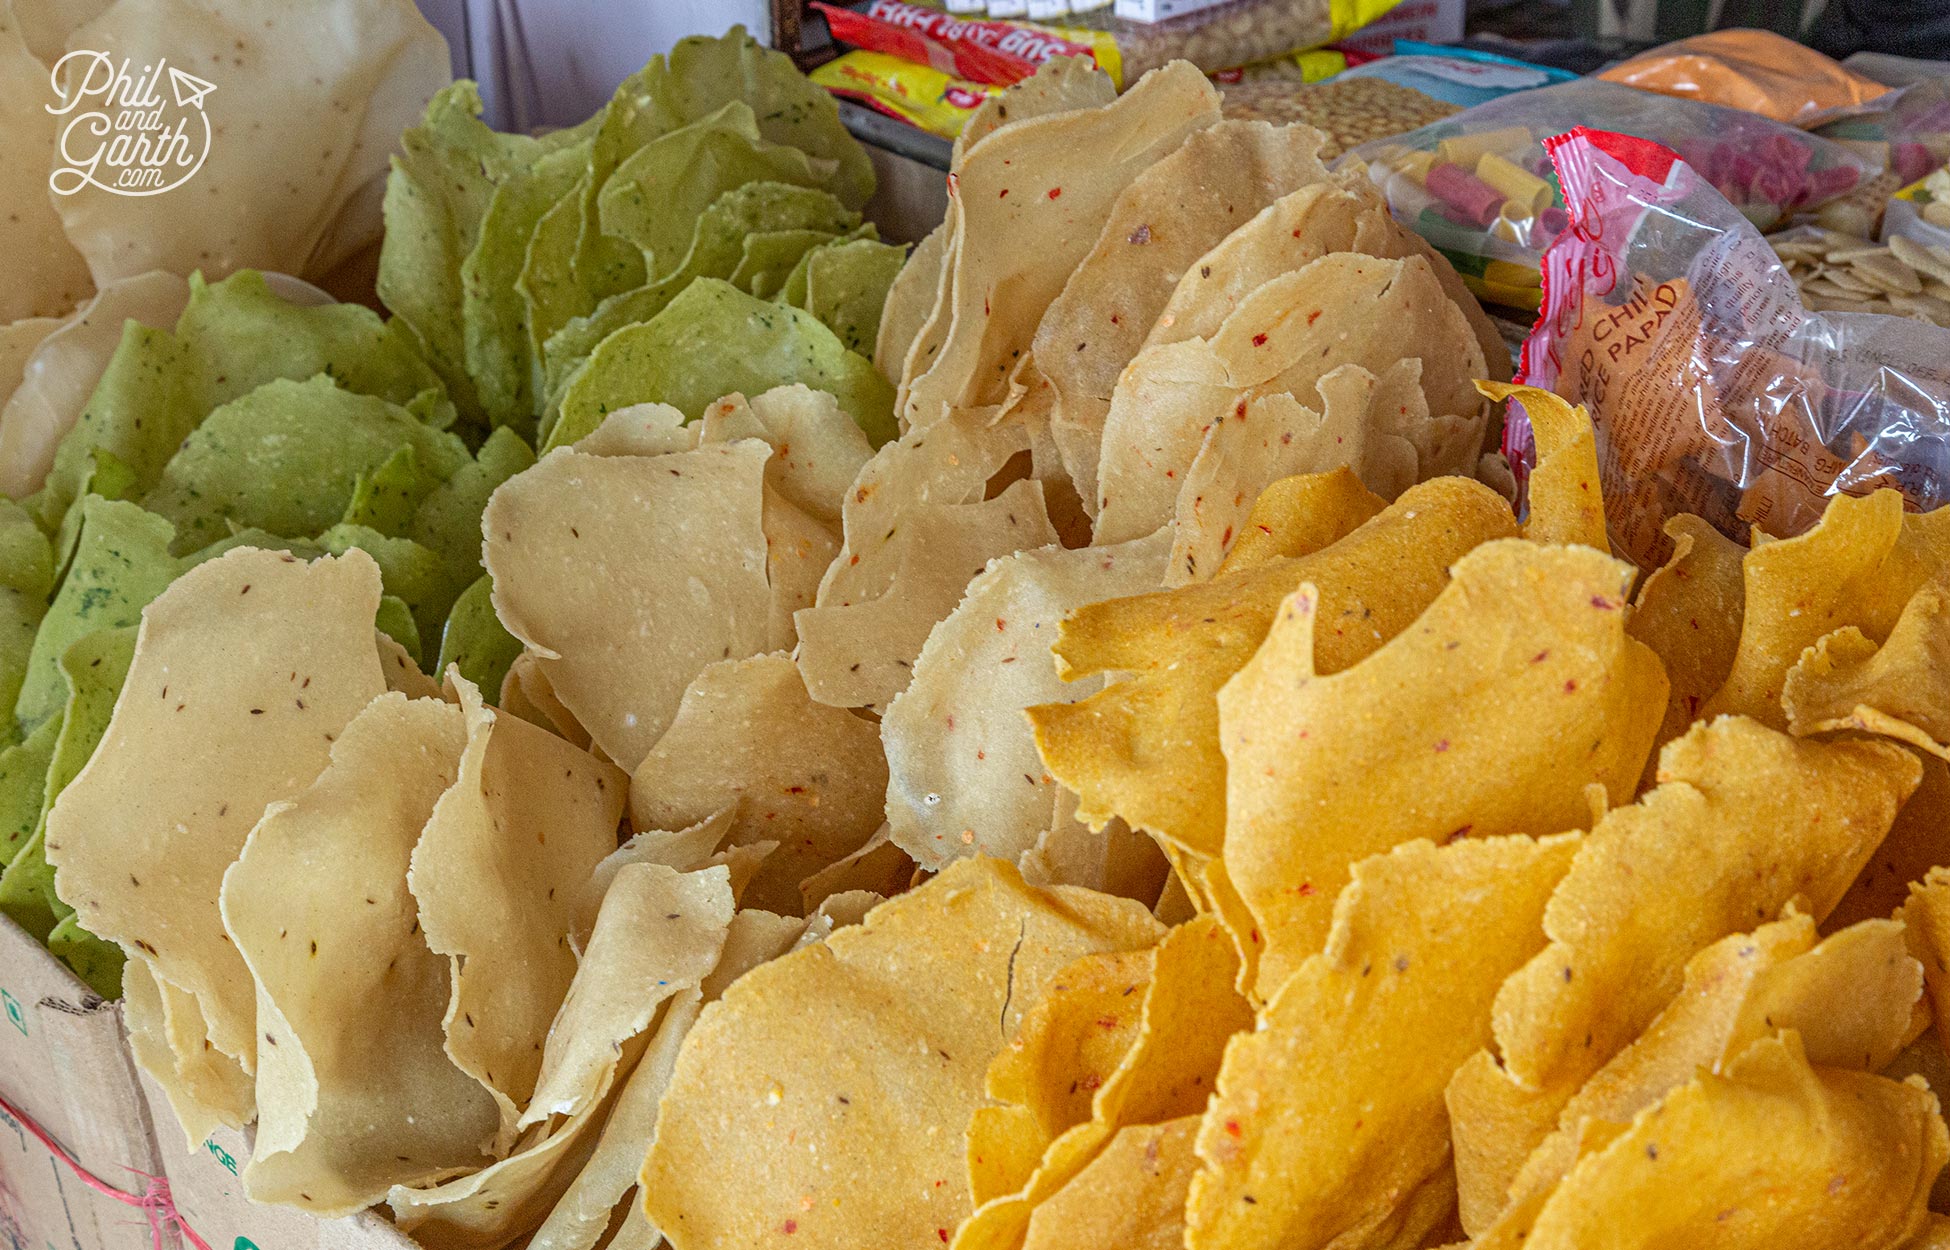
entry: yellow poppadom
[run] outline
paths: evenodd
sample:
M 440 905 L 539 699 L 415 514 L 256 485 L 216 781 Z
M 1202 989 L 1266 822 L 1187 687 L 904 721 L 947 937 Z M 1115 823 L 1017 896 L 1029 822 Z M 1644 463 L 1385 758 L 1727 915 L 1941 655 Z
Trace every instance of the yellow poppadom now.
M 1549 839 L 1498 838 L 1440 846 L 1416 841 L 1358 864 L 1339 898 L 1326 950 L 1308 960 L 1269 1003 L 1257 1030 L 1232 1042 L 1197 1140 L 1204 1168 L 1193 1182 L 1187 1214 L 1191 1250 L 1222 1247 L 1353 1247 L 1410 1244 L 1428 1228 L 1405 1229 L 1402 1199 L 1443 1169 L 1450 1145 L 1442 1094 L 1450 1074 L 1490 1033 L 1490 1006 L 1504 977 L 1545 945 L 1541 921 L 1549 895 L 1570 864 L 1579 839 L 1570 834 Z
M 1216 693 L 1261 646 L 1281 601 L 1304 581 L 1318 587 L 1324 616 L 1336 623 L 1322 632 L 1316 662 L 1323 673 L 1345 668 L 1367 656 L 1411 622 L 1447 582 L 1449 565 L 1479 543 L 1515 532 L 1508 506 L 1488 489 L 1461 479 L 1443 479 L 1413 488 L 1377 515 L 1376 502 L 1346 471 L 1325 476 L 1309 498 L 1305 539 L 1233 576 L 1172 591 L 1090 605 L 1065 620 L 1054 646 L 1065 676 L 1132 672 L 1083 702 L 1030 708 L 1041 756 L 1052 775 L 1080 795 L 1078 818 L 1097 825 L 1113 815 L 1202 856 L 1216 855 L 1226 839 L 1224 783 Z
M 1697 516 L 1684 514 L 1668 519 L 1663 530 L 1674 546 L 1667 563 L 1647 576 L 1638 593 L 1627 632 L 1653 649 L 1664 663 L 1671 685 L 1665 718 L 1659 731 L 1658 746 L 1680 736 L 1700 715 L 1708 698 L 1727 680 L 1738 647 L 1744 608 L 1743 560 L 1747 552 Z
M 1086 952 L 1139 949 L 1156 941 L 1160 929 L 1141 905 L 1084 891 L 1030 889 L 1000 860 L 962 860 L 923 887 L 879 906 L 864 923 L 750 972 L 702 1014 L 664 1097 L 642 1182 L 648 1216 L 677 1250 L 770 1243 L 790 1235 L 794 1247 L 939 1244 L 970 1210 L 960 1134 L 942 1126 L 962 1124 L 980 1101 L 984 1075 L 1052 974 Z
M 1813 1063 L 1877 1072 L 1899 1052 L 1921 985 L 1921 968 L 1906 953 L 1902 923 L 1885 919 L 1865 921 L 1817 945 L 1814 924 L 1806 915 L 1791 911 L 1785 919 L 1723 938 L 1688 961 L 1683 990 L 1643 1034 L 1592 1077 L 1560 1113 L 1557 1130 L 1536 1149 L 1517 1176 L 1506 1210 L 1478 1237 L 1476 1250 L 1514 1250 L 1522 1246 L 1545 1201 L 1577 1162 L 1580 1128 L 1586 1120 L 1623 1124 L 1694 1078 L 1699 1069 L 1717 1071 L 1754 1042 L 1783 1030 L 1796 1029 Z
M 1008 1047 L 990 1066 L 984 1083 L 988 1097 L 1025 1111 L 1039 1138 L 1031 1162 L 1062 1132 L 1090 1118 L 1097 1092 L 1124 1061 L 1142 1024 L 1142 1010 L 1156 960 L 1155 949 L 1087 955 L 1056 974 Z M 970 1175 L 984 1163 L 971 1134 Z M 1019 1188 L 1027 1173 L 1005 1190 Z
M 1789 670 L 1801 660 L 1804 650 L 1834 632 L 1853 626 L 1868 642 L 1880 645 L 1889 638 L 1902 612 L 1918 589 L 1950 568 L 1950 513 L 1905 514 L 1899 493 L 1884 488 L 1863 497 L 1835 496 L 1814 528 L 1794 537 L 1757 543 L 1743 561 L 1745 606 L 1737 652 L 1724 686 L 1707 702 L 1703 716 L 1732 712 L 1750 716 L 1777 729 L 1788 727 L 1781 701 Z
M 1800 734 L 1856 729 L 1893 737 L 1950 760 L 1950 587 L 1939 581 L 1916 590 L 1880 648 L 1852 625 L 1818 641 L 1787 674 L 1781 702 L 1793 731 Z
M 1546 914 L 1553 945 L 1507 983 L 1498 999 L 1498 1040 L 1511 1073 L 1529 1088 L 1542 1089 L 1571 1074 L 1582 1078 L 1632 1040 L 1678 989 L 1686 960 L 1709 943 L 1777 913 L 1789 900 L 1802 895 L 1816 920 L 1828 915 L 1918 780 L 1919 766 L 1906 751 L 1884 742 L 1800 742 L 1743 719 L 1729 718 L 1699 726 L 1663 750 L 1657 787 L 1636 804 L 1612 809 L 1594 829 Z
M 1335 673 L 1315 657 L 1333 643 L 1345 619 L 1309 584 L 1288 598 L 1264 645 L 1218 697 L 1227 768 L 1226 868 L 1266 939 L 1257 986 L 1268 997 L 1326 939 L 1335 900 L 1353 863 L 1404 841 L 1584 827 L 1591 819 L 1586 787 L 1596 783 L 1617 803 L 1631 798 L 1665 704 L 1666 680 L 1656 656 L 1624 633 L 1625 593 L 1634 573 L 1629 566 L 1588 547 L 1545 547 L 1517 539 L 1482 545 L 1455 563 L 1454 577 L 1417 621 L 1361 662 Z
M 1545 916 L 1552 944 L 1506 982 L 1497 999 L 1494 1029 L 1503 1067 L 1482 1055 L 1465 1067 L 1449 1097 L 1459 1139 L 1484 1140 L 1483 1122 L 1528 1124 L 1526 1131 L 1500 1131 L 1506 1146 L 1461 1172 L 1474 1211 L 1498 1204 L 1524 1159 L 1555 1125 L 1558 1113 L 1584 1081 L 1639 1035 L 1680 989 L 1687 960 L 1715 940 L 1763 922 L 1800 896 L 1818 921 L 1833 909 L 1917 782 L 1919 767 L 1908 751 L 1889 743 L 1797 741 L 1748 719 L 1728 717 L 1696 726 L 1661 752 L 1658 787 L 1633 805 L 1612 808 L 1594 828 Z
M 1530 474 L 1528 492 L 1529 511 L 1524 527 L 1524 536 L 1538 542 L 1587 545 L 1609 552 L 1594 428 L 1586 412 L 1550 392 L 1532 387 L 1477 381 L 1477 390 L 1493 401 L 1514 400 L 1521 403 L 1532 424 L 1538 459 Z
M 1113 979 L 1097 978 L 1097 989 L 1114 991 L 1125 1002 L 1076 1000 L 1077 1009 L 1057 1013 L 1068 1025 L 1050 1031 L 1064 1041 L 1102 1020 L 1111 1037 L 1098 1048 L 1036 1047 L 1023 1064 L 1013 1049 L 991 1068 L 991 1093 L 1006 1096 L 1005 1084 L 1013 1083 L 1021 1091 L 1044 1090 L 1044 1103 L 1059 1102 L 1064 1114 L 1035 1128 L 1044 1142 L 1028 1173 L 1004 1177 L 994 1170 L 984 1174 L 971 1156 L 971 1180 L 1014 1181 L 1009 1190 L 987 1200 L 955 1231 L 953 1250 L 1021 1250 L 1038 1210 L 1077 1180 L 1123 1129 L 1177 1120 L 1202 1111 L 1214 1086 L 1228 1039 L 1252 1028 L 1252 1011 L 1234 988 L 1239 960 L 1222 928 L 1210 918 L 1197 918 L 1174 928 L 1149 955 L 1150 984 L 1117 990 Z M 1031 1156 L 1029 1134 L 1019 1126 L 1008 1153 Z M 1051 1136 L 1041 1131 L 1052 1122 L 1064 1130 Z M 1141 998 L 1141 1014 L 1134 1019 L 1133 998 Z M 971 1124 L 971 1149 L 978 1144 Z
M 1756 1042 L 1720 1075 L 1702 1074 L 1624 1126 L 1587 1134 L 1589 1148 L 1543 1209 L 1525 1245 L 1528 1250 L 1583 1250 L 1596 1245 L 1771 1247 L 1818 1250 L 1841 1246 L 1894 1250 L 1925 1227 L 1930 1186 L 1950 1155 L 1950 1143 L 1934 1097 L 1925 1087 L 1861 1073 L 1810 1065 L 1795 1033 Z
M 1179 1250 L 1184 1244 L 1184 1200 L 1199 1162 L 1192 1149 L 1200 1118 L 1192 1114 L 1160 1124 L 1137 1124 L 1120 1129 L 1075 1177 L 1035 1208 L 1028 1219 L 1023 1250 Z
M 1918 756 L 1923 769 L 1921 781 L 1899 810 L 1891 829 L 1825 924 L 1830 931 L 1862 920 L 1890 916 L 1906 904 L 1911 883 L 1922 880 L 1936 865 L 1950 864 L 1950 765 L 1939 759 Z
M 1902 912 L 1914 950 L 1922 963 L 1936 1019 L 1939 1038 L 1945 1035 L 1944 1025 L 1950 1022 L 1950 867 L 1937 866 L 1908 888 L 1910 896 Z
M 1279 558 L 1305 556 L 1324 549 L 1382 511 L 1388 502 L 1367 489 L 1353 471 L 1338 469 L 1327 473 L 1298 475 L 1279 479 L 1261 490 L 1217 575 L 1241 572 Z

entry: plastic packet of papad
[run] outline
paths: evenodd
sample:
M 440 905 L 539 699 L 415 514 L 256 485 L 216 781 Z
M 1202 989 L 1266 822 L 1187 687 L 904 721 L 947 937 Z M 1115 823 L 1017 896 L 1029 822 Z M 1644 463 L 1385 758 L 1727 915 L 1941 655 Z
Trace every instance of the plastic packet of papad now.
M 1818 521 L 1829 497 L 1895 487 L 1911 510 L 1930 511 L 1950 498 L 1950 330 L 1880 314 L 1810 312 L 1764 238 L 1735 207 L 1671 150 L 1648 140 L 1580 127 L 1546 141 L 1572 220 L 1544 256 L 1542 311 L 1523 349 L 1519 379 L 1588 407 L 1597 433 L 1601 479 L 1612 543 L 1643 566 L 1656 567 L 1668 552 L 1664 521 L 1681 512 L 1697 513 L 1730 538 L 1746 543 L 1753 528 L 1775 538 L 1798 534 Z M 1534 456 L 1529 420 L 1513 406 L 1503 448 L 1522 481 Z

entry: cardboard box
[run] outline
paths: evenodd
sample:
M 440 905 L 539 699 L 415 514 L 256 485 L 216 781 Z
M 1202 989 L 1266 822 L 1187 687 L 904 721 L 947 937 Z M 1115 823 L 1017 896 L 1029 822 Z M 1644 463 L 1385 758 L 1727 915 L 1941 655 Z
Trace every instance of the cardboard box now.
M 252 1204 L 238 1177 L 250 1153 L 248 1134 L 223 1130 L 193 1147 L 185 1138 L 165 1095 L 135 1064 L 123 1025 L 121 1004 L 102 1001 L 19 926 L 0 915 L 0 1098 L 34 1121 L 95 1177 L 130 1194 L 142 1193 L 149 1175 L 167 1179 L 178 1213 L 213 1250 L 418 1250 L 414 1243 L 385 1220 L 369 1213 L 327 1222 L 288 1208 Z M 156 1240 L 146 1213 L 95 1192 L 39 1142 L 21 1122 L 0 1109 L 0 1250 L 155 1250 Z M 164 1250 L 183 1250 L 173 1227 L 163 1233 Z
M 1465 0 L 1403 0 L 1398 5 L 1368 25 L 1337 42 L 1337 46 L 1381 56 L 1392 55 L 1395 39 L 1403 39 L 1434 43 L 1454 42 L 1464 36 L 1466 9 Z
M 250 1155 L 250 1134 L 221 1129 L 201 1143 L 189 1144 L 161 1089 L 143 1073 L 139 1083 L 155 1125 L 163 1173 L 169 1180 L 175 1205 L 187 1224 L 215 1250 L 419 1250 L 416 1244 L 381 1217 L 368 1213 L 335 1220 L 322 1220 L 290 1207 L 254 1204 L 245 1195 L 240 1175 Z
M 102 1001 L 15 923 L 0 915 L 0 1097 L 34 1121 L 95 1177 L 124 1192 L 142 1193 L 146 1176 L 163 1174 L 150 1117 L 125 1040 L 120 1004 Z M 144 1212 L 96 1193 L 12 1117 L 0 1110 L 0 1246 L 12 1250 L 153 1250 L 155 1240 Z M 173 1250 L 179 1244 L 172 1231 L 164 1241 Z

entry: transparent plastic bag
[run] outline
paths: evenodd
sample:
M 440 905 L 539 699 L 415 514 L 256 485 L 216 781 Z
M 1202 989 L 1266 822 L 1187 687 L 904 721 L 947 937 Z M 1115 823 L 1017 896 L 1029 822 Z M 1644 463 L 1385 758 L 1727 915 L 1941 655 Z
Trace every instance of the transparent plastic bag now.
M 1886 243 L 1892 236 L 1902 236 L 1932 249 L 1932 260 L 1949 267 L 1950 261 L 1934 254 L 1935 250 L 1950 248 L 1950 163 L 1898 191 L 1891 199 L 1883 220 L 1881 236 Z
M 1661 527 L 1674 514 L 1691 511 L 1743 543 L 1752 527 L 1778 538 L 1802 532 L 1818 520 L 1829 496 L 1897 487 L 1913 510 L 1933 510 L 1950 495 L 1950 332 L 1913 320 L 1873 314 L 1807 312 L 1790 277 L 1756 229 L 1690 166 L 1659 144 L 1579 127 L 1549 144 L 1574 220 L 1545 255 L 1543 311 L 1523 350 L 1521 379 L 1588 407 L 1596 428 L 1607 519 L 1615 548 L 1649 568 L 1663 561 L 1670 547 Z M 1503 447 L 1521 481 L 1534 454 L 1528 420 L 1513 407 Z
M 1711 31 L 1652 48 L 1601 71 L 1599 77 L 1643 90 L 1719 104 L 1763 115 L 1795 126 L 1812 127 L 1863 108 L 1888 92 L 1889 88 L 1796 41 L 1767 29 L 1734 28 Z
M 1588 78 L 1503 97 L 1404 135 L 1364 145 L 1354 152 L 1387 196 L 1394 214 L 1446 255 L 1480 298 L 1532 310 L 1539 305 L 1540 256 L 1568 222 L 1556 176 L 1544 151 L 1544 139 L 1575 123 L 1655 141 L 1677 151 L 1754 225 L 1767 230 L 1791 215 L 1845 195 L 1877 171 L 1873 162 L 1848 147 L 1742 110 L 1664 96 Z
M 1884 165 L 1901 185 L 1915 182 L 1950 160 L 1950 79 L 1929 79 L 1879 97 L 1868 110 L 1818 127 L 1815 133 L 1850 146 L 1869 159 Z

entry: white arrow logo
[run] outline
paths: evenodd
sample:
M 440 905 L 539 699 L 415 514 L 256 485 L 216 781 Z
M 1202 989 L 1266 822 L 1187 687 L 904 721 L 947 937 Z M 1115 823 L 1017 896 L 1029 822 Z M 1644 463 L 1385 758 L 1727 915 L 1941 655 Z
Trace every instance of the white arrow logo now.
M 177 105 L 182 108 L 201 108 L 204 96 L 215 90 L 215 85 L 185 72 L 171 65 L 168 72 Z

